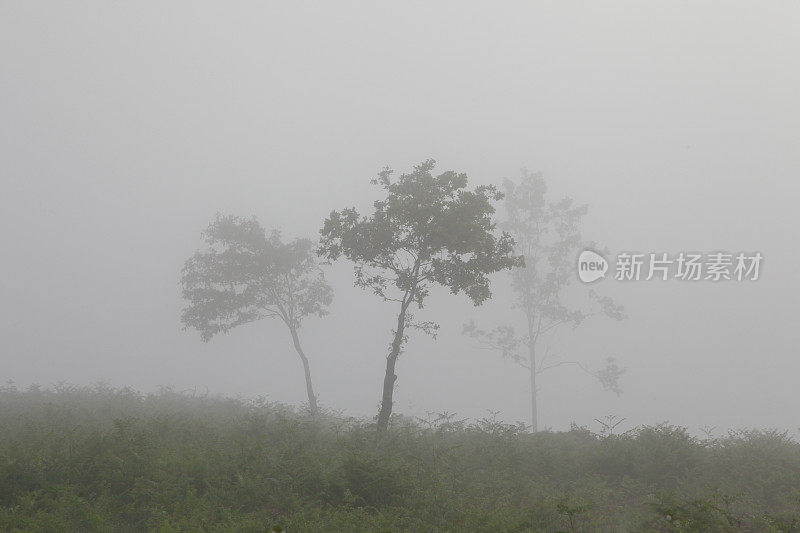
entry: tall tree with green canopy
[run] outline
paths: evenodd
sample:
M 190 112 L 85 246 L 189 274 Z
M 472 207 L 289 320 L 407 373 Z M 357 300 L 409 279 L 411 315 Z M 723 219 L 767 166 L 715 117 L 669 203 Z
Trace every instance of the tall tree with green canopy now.
M 602 315 L 619 320 L 625 319 L 624 309 L 608 297 L 598 295 L 594 290 L 589 290 L 587 295 L 592 304 L 584 308 L 568 306 L 565 292 L 576 277 L 575 265 L 580 250 L 596 248 L 595 244 L 581 240 L 580 224 L 588 209 L 586 205 L 575 205 L 572 199 L 565 198 L 557 202 L 547 202 L 547 185 L 541 174 L 523 170 L 519 184 L 505 178 L 503 186 L 507 219 L 501 226 L 511 234 L 516 244 L 516 252 L 524 257 L 524 264 L 511 270 L 511 278 L 515 299 L 514 306 L 521 311 L 524 318 L 525 331 L 519 336 L 512 325 L 504 325 L 488 331 L 479 328 L 473 321 L 464 326 L 464 333 L 500 351 L 503 357 L 510 359 L 528 370 L 530 375 L 532 432 L 538 431 L 537 376 L 557 366 L 571 365 L 581 369 L 597 378 L 603 387 L 619 394 L 618 379 L 625 370 L 618 366 L 613 358 L 608 358 L 606 366 L 598 371 L 592 371 L 578 361 L 570 360 L 553 361 L 548 347 L 541 354 L 540 345 L 560 327 L 570 325 L 577 329 L 589 316 Z
M 182 321 L 185 329 L 190 327 L 199 330 L 202 340 L 207 342 L 217 333 L 225 333 L 238 326 L 265 318 L 276 318 L 283 322 L 290 332 L 294 347 L 303 365 L 309 406 L 312 411 L 317 411 L 317 398 L 314 393 L 308 358 L 302 349 L 298 332 L 304 319 L 309 316 L 325 316 L 334 294 L 318 265 L 313 243 L 307 239 L 297 239 L 284 243 L 278 231 L 273 230 L 269 235 L 256 219 L 218 215 L 203 234 L 209 249 L 197 252 L 187 260 L 182 271 L 183 297 L 190 303 L 182 312 Z
M 435 160 L 427 160 L 414 167 L 413 172 L 392 179 L 393 170 L 385 169 L 371 182 L 385 190 L 385 199 L 374 201 L 374 212 L 369 216 L 361 216 L 354 207 L 332 212 L 321 230 L 320 254 L 331 261 L 343 256 L 355 264 L 355 285 L 372 291 L 385 301 L 395 302 L 399 307 L 396 325 L 386 362 L 381 405 L 377 418 L 377 427 L 380 432 L 387 429 L 392 412 L 396 362 L 407 339 L 407 328 L 416 328 L 431 334 L 439 327 L 435 322 L 414 322 L 411 307 L 422 309 L 433 283 L 449 288 L 452 294 L 465 293 L 476 306 L 491 296 L 488 275 L 521 263 L 515 256 L 513 239 L 505 232 L 498 234 L 495 230 L 493 202 L 501 199 L 502 195 L 494 186 L 479 186 L 472 190 L 467 189 L 467 174 L 450 171 L 434 176 Z

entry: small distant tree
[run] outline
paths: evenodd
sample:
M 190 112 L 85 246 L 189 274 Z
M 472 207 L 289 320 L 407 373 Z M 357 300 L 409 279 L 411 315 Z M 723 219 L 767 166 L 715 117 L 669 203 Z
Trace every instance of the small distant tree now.
M 182 271 L 183 297 L 190 303 L 182 312 L 182 321 L 185 329 L 190 327 L 199 330 L 202 340 L 207 342 L 217 333 L 225 333 L 238 326 L 265 318 L 277 318 L 285 324 L 291 335 L 294 347 L 303 364 L 309 405 L 311 411 L 317 411 L 317 399 L 313 389 L 309 362 L 301 346 L 298 330 L 305 318 L 312 315 L 325 316 L 334 294 L 317 263 L 312 242 L 305 238 L 283 243 L 279 231 L 272 231 L 269 235 L 255 218 L 218 215 L 203 234 L 209 249 L 197 252 L 187 260 Z
M 519 261 L 513 254 L 513 241 L 507 233 L 497 234 L 492 216 L 494 212 L 493 202 L 503 197 L 493 186 L 480 186 L 468 191 L 466 174 L 448 171 L 434 177 L 431 172 L 436 164 L 429 159 L 415 167 L 413 172 L 392 180 L 392 170 L 385 169 L 372 183 L 384 188 L 385 198 L 374 203 L 374 214 L 364 218 L 353 208 L 331 212 L 321 231 L 320 254 L 333 261 L 342 256 L 355 263 L 355 285 L 372 291 L 382 299 L 399 305 L 398 316 L 387 358 L 381 405 L 377 418 L 378 431 L 387 429 L 392 411 L 396 361 L 407 338 L 407 329 L 411 327 L 433 334 L 439 326 L 433 322 L 414 322 L 411 310 L 412 306 L 421 309 L 432 285 L 439 284 L 450 289 L 453 294 L 464 292 L 477 306 L 491 296 L 488 274 L 517 265 Z
M 507 179 L 503 183 L 507 221 L 501 225 L 516 241 L 516 253 L 524 257 L 524 264 L 513 269 L 510 274 L 515 295 L 514 307 L 520 310 L 525 320 L 525 331 L 520 336 L 512 325 L 503 325 L 489 331 L 480 329 L 473 321 L 464 326 L 464 333 L 500 351 L 502 355 L 527 369 L 530 374 L 532 431 L 538 431 L 537 376 L 555 367 L 569 365 L 579 368 L 597 378 L 605 389 L 620 394 L 618 379 L 625 370 L 618 366 L 613 358 L 608 358 L 606 367 L 594 372 L 578 361 L 551 361 L 549 349 L 540 354 L 540 344 L 560 326 L 570 325 L 575 329 L 592 316 L 603 315 L 619 320 L 625 319 L 624 309 L 608 297 L 600 296 L 593 290 L 588 290 L 588 297 L 593 305 L 583 308 L 568 306 L 565 299 L 565 292 L 576 277 L 575 264 L 578 253 L 584 248 L 595 248 L 595 244 L 582 241 L 580 224 L 588 209 L 586 205 L 575 205 L 569 197 L 552 204 L 546 200 L 547 186 L 541 174 L 524 171 L 519 184 Z

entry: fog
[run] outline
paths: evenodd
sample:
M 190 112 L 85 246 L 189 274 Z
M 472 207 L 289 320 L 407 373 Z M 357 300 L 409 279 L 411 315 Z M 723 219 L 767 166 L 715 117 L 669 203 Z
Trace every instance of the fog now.
M 625 418 L 623 428 L 668 421 L 698 432 L 703 428 L 775 427 L 796 432 L 800 423 L 797 248 L 800 105 L 800 8 L 794 3 L 676 3 L 454 3 L 383 5 L 372 3 L 50 3 L 0 3 L 0 218 L 3 235 L 0 269 L 0 379 L 22 386 L 104 382 L 150 392 L 169 385 L 180 391 L 254 397 L 300 405 L 305 399 L 302 369 L 282 323 L 260 320 L 203 343 L 195 330 L 182 330 L 180 272 L 185 260 L 203 245 L 200 234 L 217 213 L 257 217 L 266 228 L 280 228 L 286 236 L 316 238 L 330 210 L 353 206 L 366 213 L 382 191 L 368 182 L 386 165 L 403 173 L 427 158 L 437 159 L 437 169 L 467 172 L 471 186 L 518 178 L 521 167 L 544 173 L 552 201 L 567 195 L 590 206 L 582 232 L 613 252 L 760 251 L 765 259 L 756 282 L 600 281 L 594 288 L 624 305 L 629 318 L 622 322 L 599 318 L 560 334 L 558 352 L 595 368 L 611 355 L 625 368 L 619 397 L 602 389 L 592 377 L 565 366 L 540 378 L 540 424 L 559 431 L 609 415 Z M 444 411 L 475 418 L 497 410 L 505 421 L 530 420 L 527 372 L 460 334 L 470 318 L 488 327 L 515 320 L 507 274 L 493 275 L 494 299 L 475 309 L 467 298 L 436 289 L 419 317 L 442 324 L 436 340 L 414 332 L 398 362 L 394 412 L 417 416 Z M 336 296 L 327 318 L 306 320 L 301 331 L 321 404 L 349 415 L 371 417 L 377 412 L 387 351 L 396 317 L 395 306 L 353 286 L 352 264 L 342 260 L 325 269 Z

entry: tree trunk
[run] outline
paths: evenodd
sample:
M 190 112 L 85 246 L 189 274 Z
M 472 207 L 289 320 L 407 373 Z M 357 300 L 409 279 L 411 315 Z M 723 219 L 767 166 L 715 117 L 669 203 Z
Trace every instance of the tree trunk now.
M 534 433 L 538 431 L 538 411 L 537 400 L 536 377 L 536 346 L 537 336 L 534 332 L 533 323 L 533 319 L 529 315 L 528 322 L 528 331 L 529 333 L 528 340 L 530 374 L 531 396 L 531 431 Z
M 309 407 L 312 412 L 316 413 L 318 409 L 317 403 L 317 399 L 314 393 L 309 364 L 308 360 L 302 349 L 297 331 L 295 327 L 290 326 L 290 329 L 295 349 L 299 356 L 302 362 L 304 370 Z
M 535 433 L 538 431 L 538 417 L 537 398 L 536 381 L 535 358 L 534 346 L 532 344 L 529 348 L 530 354 L 530 374 L 531 396 L 531 431 Z
M 393 390 L 395 382 L 397 378 L 395 371 L 396 362 L 402 347 L 407 309 L 410 303 L 411 299 L 403 301 L 398 319 L 397 327 L 387 360 L 383 389 L 381 407 L 377 419 L 377 428 L 378 432 L 383 432 L 387 430 L 393 406 Z

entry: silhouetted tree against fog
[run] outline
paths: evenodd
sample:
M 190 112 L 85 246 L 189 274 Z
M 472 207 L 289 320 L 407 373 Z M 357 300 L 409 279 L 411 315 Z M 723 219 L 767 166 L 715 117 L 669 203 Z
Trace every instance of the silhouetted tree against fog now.
M 386 197 L 374 203 L 374 214 L 364 218 L 353 208 L 332 212 L 324 224 L 319 253 L 332 261 L 342 256 L 355 263 L 355 285 L 371 290 L 385 301 L 396 302 L 400 308 L 387 358 L 381 405 L 377 420 L 378 431 L 384 431 L 388 426 L 392 408 L 396 361 L 407 338 L 406 330 L 412 326 L 432 335 L 439 326 L 432 322 L 414 322 L 410 307 L 422 308 L 430 286 L 437 283 L 449 288 L 453 295 L 463 291 L 476 306 L 491 296 L 487 274 L 511 267 L 520 261 L 513 256 L 513 241 L 507 233 L 497 235 L 492 217 L 495 210 L 491 203 L 503 197 L 493 186 L 480 186 L 468 191 L 466 174 L 448 171 L 434 177 L 431 173 L 436 163 L 432 160 L 427 160 L 414 168 L 413 172 L 392 180 L 392 170 L 386 169 L 372 182 L 385 189 Z
M 564 291 L 576 277 L 575 267 L 578 253 L 584 248 L 593 248 L 592 243 L 582 242 L 580 231 L 580 223 L 588 209 L 586 205 L 576 206 L 569 197 L 555 203 L 548 203 L 545 198 L 547 190 L 546 184 L 541 174 L 524 171 L 519 185 L 507 179 L 503 183 L 507 221 L 501 225 L 515 240 L 517 254 L 524 256 L 524 265 L 511 270 L 512 286 L 516 296 L 515 307 L 520 309 L 525 319 L 525 332 L 519 336 L 509 324 L 490 331 L 479 329 L 473 321 L 464 326 L 464 333 L 499 350 L 506 357 L 527 369 L 530 374 L 532 431 L 538 431 L 537 387 L 536 380 L 538 375 L 557 366 L 574 365 L 596 377 L 606 389 L 619 394 L 618 378 L 624 371 L 609 357 L 606 367 L 596 372 L 590 370 L 577 361 L 547 361 L 552 355 L 548 349 L 539 355 L 539 345 L 548 335 L 561 326 L 570 324 L 575 329 L 589 317 L 601 314 L 620 320 L 625 318 L 624 309 L 607 297 L 599 296 L 593 289 L 587 292 L 594 304 L 592 309 L 571 308 L 565 304 Z
M 183 310 L 182 321 L 185 326 L 200 330 L 202 341 L 208 341 L 217 333 L 225 333 L 237 326 L 265 318 L 278 318 L 286 325 L 291 335 L 294 347 L 303 364 L 309 405 L 312 411 L 317 410 L 317 400 L 313 390 L 309 362 L 301 346 L 298 332 L 304 318 L 311 315 L 325 316 L 334 294 L 317 263 L 312 242 L 307 239 L 296 239 L 287 243 L 282 242 L 278 230 L 269 235 L 254 217 L 250 219 L 218 215 L 203 234 L 209 250 L 195 253 L 186 263 L 182 271 L 183 296 L 190 304 Z

